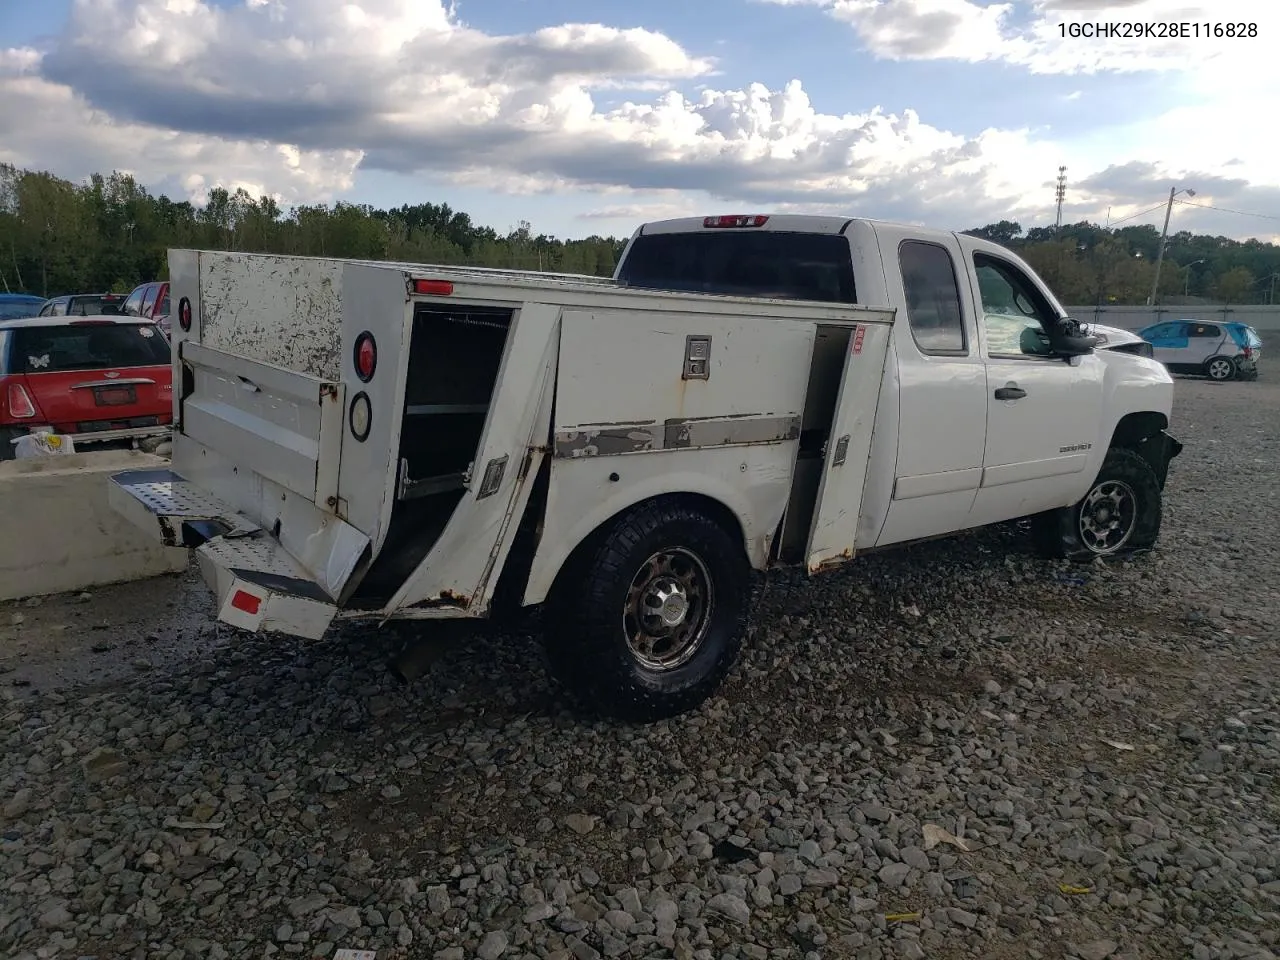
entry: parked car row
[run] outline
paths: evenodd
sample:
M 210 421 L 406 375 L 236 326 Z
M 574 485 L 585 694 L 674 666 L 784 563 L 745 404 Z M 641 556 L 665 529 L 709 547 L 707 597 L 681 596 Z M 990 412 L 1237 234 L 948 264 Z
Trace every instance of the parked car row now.
M 0 294 L 0 321 L 26 317 L 124 315 L 137 317 L 156 322 L 168 337 L 170 302 L 168 281 L 155 281 L 138 285 L 127 295 L 108 293 L 74 294 L 48 298 L 25 294 Z

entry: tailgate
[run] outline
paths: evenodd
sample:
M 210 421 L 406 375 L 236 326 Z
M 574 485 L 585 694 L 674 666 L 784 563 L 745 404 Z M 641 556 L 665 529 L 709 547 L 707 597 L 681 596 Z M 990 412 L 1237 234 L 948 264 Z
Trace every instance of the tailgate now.
M 250 359 L 185 340 L 178 347 L 185 376 L 181 404 L 181 432 L 191 440 L 233 459 L 238 469 L 256 474 L 330 512 L 336 508 L 338 469 L 342 437 L 345 385 Z

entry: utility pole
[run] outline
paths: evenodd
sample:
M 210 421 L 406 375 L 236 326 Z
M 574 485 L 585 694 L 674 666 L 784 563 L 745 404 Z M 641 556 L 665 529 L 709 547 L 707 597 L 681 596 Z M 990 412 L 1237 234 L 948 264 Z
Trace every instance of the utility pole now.
M 1066 167 L 1063 165 L 1058 168 L 1059 173 L 1057 178 L 1056 195 L 1057 215 L 1056 219 L 1055 232 L 1060 232 L 1062 221 L 1062 208 L 1065 197 L 1066 181 Z
M 1157 295 L 1162 263 L 1165 251 L 1172 208 L 1175 196 L 1180 192 L 1176 187 L 1171 187 L 1157 257 L 1151 295 L 1146 304 L 1154 307 L 1157 303 Z M 1195 196 L 1195 190 L 1188 188 L 1184 191 L 1190 196 Z

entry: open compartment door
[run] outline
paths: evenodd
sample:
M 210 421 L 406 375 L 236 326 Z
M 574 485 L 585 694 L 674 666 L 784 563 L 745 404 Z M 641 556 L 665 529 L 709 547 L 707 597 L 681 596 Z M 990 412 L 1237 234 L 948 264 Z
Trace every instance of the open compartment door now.
M 384 611 L 405 618 L 451 615 L 483 616 L 490 606 L 499 575 L 545 454 L 549 427 L 561 307 L 551 304 L 525 303 L 512 320 L 478 447 L 460 499 L 435 543 L 388 603 Z
M 853 558 L 880 392 L 892 325 L 880 323 L 859 323 L 850 333 L 833 421 L 823 456 L 822 472 L 805 553 L 806 568 L 811 574 Z

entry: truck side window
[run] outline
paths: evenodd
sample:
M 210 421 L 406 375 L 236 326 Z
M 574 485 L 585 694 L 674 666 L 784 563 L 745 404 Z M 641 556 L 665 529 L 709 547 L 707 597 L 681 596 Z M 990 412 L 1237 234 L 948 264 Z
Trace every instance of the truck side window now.
M 1051 354 L 1047 332 L 1055 317 L 1055 312 L 1041 293 L 1019 268 L 1008 262 L 983 253 L 974 253 L 974 265 L 979 287 L 988 355 L 1004 357 L 1046 356 Z
M 956 273 L 951 256 L 944 247 L 930 242 L 907 240 L 899 246 L 899 260 L 907 306 L 907 319 L 914 339 L 921 352 L 930 355 L 967 355 L 968 351 Z

